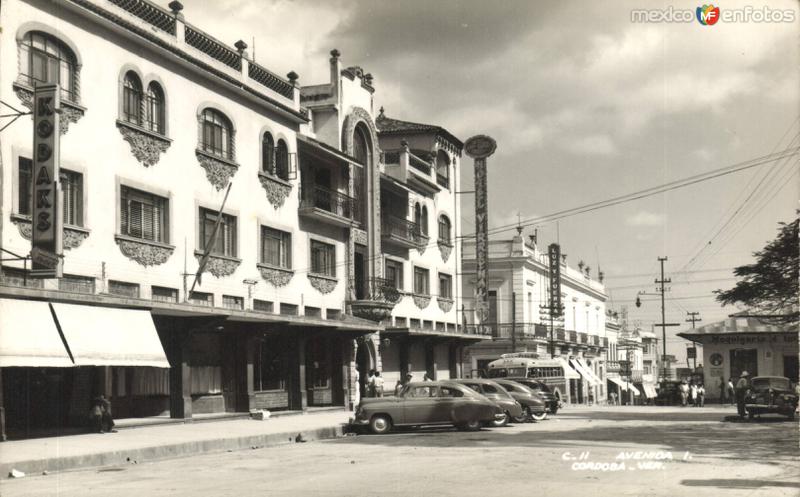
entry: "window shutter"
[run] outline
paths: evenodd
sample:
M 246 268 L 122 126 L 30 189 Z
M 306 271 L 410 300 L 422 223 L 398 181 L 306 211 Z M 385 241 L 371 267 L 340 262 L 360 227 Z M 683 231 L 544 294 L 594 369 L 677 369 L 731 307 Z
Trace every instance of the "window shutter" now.
M 288 167 L 289 169 L 287 177 L 288 180 L 293 180 L 297 178 L 297 154 L 293 152 L 288 154 Z
M 32 160 L 25 158 L 19 158 L 19 170 L 18 181 L 19 197 L 18 210 L 20 215 L 32 215 L 32 191 L 33 187 L 32 182 Z

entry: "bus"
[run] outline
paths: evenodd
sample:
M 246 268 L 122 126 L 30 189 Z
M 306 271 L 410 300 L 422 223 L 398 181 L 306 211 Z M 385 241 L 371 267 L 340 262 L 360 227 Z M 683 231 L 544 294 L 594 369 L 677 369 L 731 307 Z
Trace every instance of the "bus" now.
M 519 353 L 502 354 L 500 358 L 488 364 L 484 375 L 490 378 L 499 378 L 510 377 L 534 379 L 546 385 L 559 402 L 570 402 L 569 395 L 570 389 L 568 380 L 581 378 L 562 358 L 546 359 L 538 358 L 538 354 L 521 352 Z

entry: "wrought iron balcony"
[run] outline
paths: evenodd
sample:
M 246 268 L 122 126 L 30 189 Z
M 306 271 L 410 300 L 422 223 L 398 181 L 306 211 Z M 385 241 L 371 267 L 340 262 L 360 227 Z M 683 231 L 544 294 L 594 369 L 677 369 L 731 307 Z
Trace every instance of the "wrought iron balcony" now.
M 351 197 L 347 195 L 321 186 L 313 185 L 303 187 L 299 214 L 317 219 L 330 224 L 345 227 L 353 224 L 355 216 L 355 200 Z
M 401 299 L 402 295 L 400 291 L 396 288 L 393 281 L 381 278 L 372 278 L 356 284 L 355 292 L 356 290 L 355 300 L 350 300 L 350 305 L 354 316 L 378 322 L 386 320 L 391 316 L 391 312 L 397 302 Z
M 427 245 L 429 238 L 427 235 L 423 235 L 419 225 L 411 221 L 394 216 L 388 215 L 382 216 L 381 231 L 382 239 L 386 242 L 394 243 L 405 248 L 419 248 Z

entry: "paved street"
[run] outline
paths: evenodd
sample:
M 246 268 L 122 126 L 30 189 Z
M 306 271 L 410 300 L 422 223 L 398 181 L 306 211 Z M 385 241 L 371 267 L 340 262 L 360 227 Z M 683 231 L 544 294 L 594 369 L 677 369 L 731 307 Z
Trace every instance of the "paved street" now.
M 180 496 L 289 495 L 335 496 L 376 495 L 405 496 L 487 495 L 494 491 L 506 495 L 534 494 L 552 496 L 590 495 L 595 496 L 682 495 L 767 496 L 800 495 L 797 424 L 778 417 L 751 423 L 723 421 L 732 409 L 708 408 L 612 407 L 584 408 L 569 408 L 547 421 L 471 433 L 442 430 L 397 433 L 386 436 L 351 436 L 344 439 L 183 458 L 159 462 L 31 477 L 2 481 L 2 497 Z

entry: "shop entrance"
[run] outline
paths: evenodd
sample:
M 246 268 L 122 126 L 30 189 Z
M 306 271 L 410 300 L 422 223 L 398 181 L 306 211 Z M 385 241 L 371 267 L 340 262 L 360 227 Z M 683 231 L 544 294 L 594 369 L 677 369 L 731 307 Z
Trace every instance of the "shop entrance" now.
M 731 377 L 738 378 L 743 371 L 747 371 L 751 378 L 758 375 L 757 349 L 734 349 L 730 351 Z

